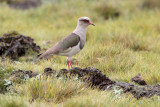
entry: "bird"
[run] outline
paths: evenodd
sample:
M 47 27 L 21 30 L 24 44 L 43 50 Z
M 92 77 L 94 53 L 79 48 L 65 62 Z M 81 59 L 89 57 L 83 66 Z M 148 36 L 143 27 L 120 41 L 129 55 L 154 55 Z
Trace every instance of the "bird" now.
M 78 17 L 77 27 L 75 29 L 72 33 L 65 37 L 54 46 L 43 53 L 39 55 L 38 54 L 38 59 L 41 59 L 51 55 L 56 55 L 65 56 L 67 57 L 67 61 L 68 69 L 72 68 L 71 59 L 72 61 L 72 56 L 76 55 L 78 53 L 83 49 L 86 42 L 86 36 L 87 28 L 90 24 L 91 25 L 95 26 L 91 21 L 89 17 L 80 17 L 79 19 Z

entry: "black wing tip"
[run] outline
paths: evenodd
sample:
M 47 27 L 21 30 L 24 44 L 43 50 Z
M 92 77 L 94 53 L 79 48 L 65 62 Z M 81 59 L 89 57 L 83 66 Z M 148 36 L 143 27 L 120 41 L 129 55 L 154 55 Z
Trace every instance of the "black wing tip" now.
M 43 53 L 40 54 L 36 56 L 38 57 L 36 58 L 41 59 L 40 57 Z

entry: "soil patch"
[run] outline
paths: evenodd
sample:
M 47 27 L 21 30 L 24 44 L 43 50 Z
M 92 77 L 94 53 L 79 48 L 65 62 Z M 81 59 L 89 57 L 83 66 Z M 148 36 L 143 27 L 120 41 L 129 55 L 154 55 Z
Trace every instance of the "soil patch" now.
M 28 53 L 32 51 L 32 52 L 36 52 L 39 53 L 41 49 L 39 45 L 38 47 L 35 42 L 34 44 L 34 39 L 28 36 L 23 35 L 18 33 L 14 31 L 13 32 L 4 34 L 1 38 L 0 36 L 0 56 L 4 56 L 5 57 L 7 56 L 12 59 L 16 59 L 27 54 Z
M 39 74 L 34 73 L 30 70 L 26 71 L 20 70 L 16 70 L 18 71 L 13 71 L 11 74 L 10 79 L 12 82 L 21 83 L 23 81 L 29 79 L 27 78 L 31 78 L 36 76 Z
M 139 99 L 143 97 L 145 97 L 149 98 L 155 95 L 160 96 L 160 84 L 155 85 L 151 86 L 152 85 L 147 85 L 145 81 L 140 77 L 140 74 L 139 74 L 133 78 L 132 77 L 132 81 L 134 81 L 141 85 L 130 84 L 132 83 L 130 83 L 114 81 L 112 80 L 101 72 L 99 69 L 91 67 L 85 68 L 81 69 L 83 68 L 74 67 L 76 68 L 72 68 L 69 72 L 67 69 L 62 69 L 59 71 L 54 70 L 51 68 L 46 68 L 45 67 L 44 72 L 45 73 L 41 74 L 47 78 L 49 76 L 55 78 L 63 77 L 64 78 L 70 78 L 75 77 L 80 80 L 84 82 L 87 86 L 91 86 L 94 90 L 94 88 L 98 88 L 103 91 L 104 90 L 111 90 L 115 91 L 115 87 L 118 87 L 119 90 L 122 90 L 123 93 L 131 93 L 135 98 Z M 23 80 L 34 77 L 35 78 L 40 75 L 33 73 L 32 71 L 28 71 L 19 70 L 12 72 L 10 77 L 10 81 L 15 82 L 21 83 L 21 80 Z M 143 82 L 138 82 L 141 81 Z M 118 91 L 117 89 L 116 91 Z
M 132 81 L 134 81 L 138 83 L 140 85 L 136 85 L 129 83 L 123 82 L 119 82 L 111 80 L 111 79 L 102 73 L 99 69 L 90 67 L 82 69 L 80 68 L 75 67 L 69 71 L 66 69 L 60 69 L 62 70 L 58 71 L 59 75 L 57 76 L 64 75 L 65 75 L 67 78 L 70 72 L 70 76 L 73 76 L 78 75 L 78 78 L 82 80 L 86 83 L 93 87 L 97 87 L 101 90 L 112 90 L 115 88 L 113 87 L 118 87 L 122 89 L 123 91 L 123 93 L 131 93 L 134 97 L 138 99 L 143 97 L 147 97 L 147 98 L 151 97 L 155 95 L 160 96 L 160 84 L 154 85 L 155 86 L 147 85 L 146 83 L 140 76 L 140 74 L 139 73 L 136 77 L 132 78 Z M 141 86 L 142 85 L 144 86 Z
M 140 85 L 147 85 L 147 84 L 144 79 L 143 80 L 140 74 L 137 75 L 130 80 Z

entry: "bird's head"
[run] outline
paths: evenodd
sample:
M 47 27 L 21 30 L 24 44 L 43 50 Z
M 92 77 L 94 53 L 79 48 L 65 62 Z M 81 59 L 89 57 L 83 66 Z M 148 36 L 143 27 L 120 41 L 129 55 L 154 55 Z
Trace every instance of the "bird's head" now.
M 91 22 L 90 18 L 86 17 L 80 17 L 78 20 L 78 25 L 86 27 L 90 25 L 96 26 Z

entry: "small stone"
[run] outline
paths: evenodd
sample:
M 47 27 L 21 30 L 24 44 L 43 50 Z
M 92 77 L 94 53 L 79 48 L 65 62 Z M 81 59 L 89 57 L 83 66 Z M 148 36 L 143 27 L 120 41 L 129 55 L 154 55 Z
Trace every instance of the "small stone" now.
M 140 85 L 147 85 L 147 84 L 144 80 L 144 78 L 143 80 L 140 74 L 140 73 L 137 74 L 139 75 L 137 75 L 130 80 Z

